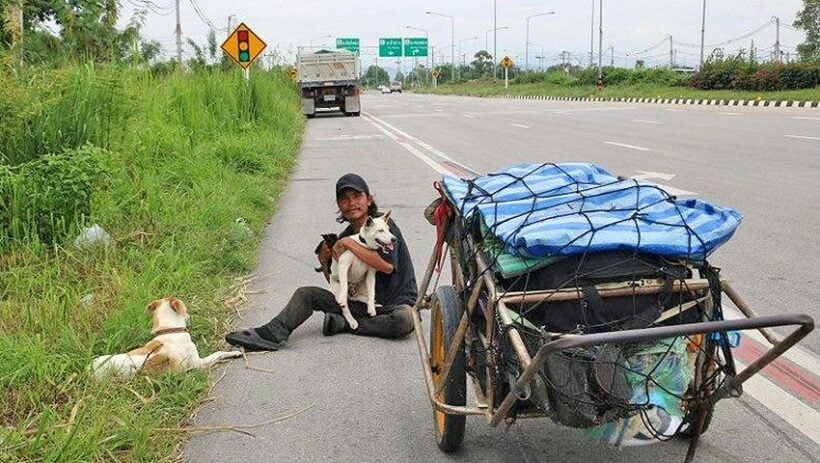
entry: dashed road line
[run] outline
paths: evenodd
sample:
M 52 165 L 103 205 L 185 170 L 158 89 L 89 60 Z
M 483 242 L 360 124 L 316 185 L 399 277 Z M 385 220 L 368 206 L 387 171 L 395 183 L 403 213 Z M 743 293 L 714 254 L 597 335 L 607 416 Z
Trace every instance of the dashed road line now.
M 603 143 L 616 146 L 642 151 L 651 151 L 651 149 L 643 147 L 616 142 L 610 141 L 604 141 Z
M 807 120 L 820 121 L 820 117 L 808 117 L 798 116 L 794 116 L 790 118 L 792 119 L 801 120 Z
M 470 114 L 465 114 L 464 117 L 469 118 L 475 118 L 475 116 Z
M 660 122 L 651 120 L 646 120 L 637 119 L 630 121 L 632 122 L 648 124 L 658 125 L 662 124 Z
M 742 116 L 742 113 L 732 112 L 718 112 L 718 114 L 728 116 Z
M 685 112 L 685 110 L 681 109 L 665 108 L 664 111 L 671 112 Z
M 785 137 L 790 138 L 798 139 L 813 140 L 820 140 L 820 137 L 805 136 L 799 135 L 784 135 Z
M 510 123 L 509 125 L 521 128 L 528 129 L 531 127 L 525 125 L 514 123 Z

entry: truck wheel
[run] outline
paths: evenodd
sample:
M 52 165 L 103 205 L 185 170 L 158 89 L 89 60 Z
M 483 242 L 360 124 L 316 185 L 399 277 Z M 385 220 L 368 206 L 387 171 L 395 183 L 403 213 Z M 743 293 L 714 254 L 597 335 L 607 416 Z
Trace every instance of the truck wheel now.
M 311 119 L 316 117 L 316 114 L 314 113 L 312 114 L 305 114 L 306 118 Z
M 463 310 L 459 296 L 452 286 L 442 286 L 437 289 L 432 299 L 432 304 L 430 328 L 430 361 L 433 374 L 433 382 L 436 387 L 444 380 L 445 384 L 440 395 L 435 399 L 449 405 L 462 406 L 466 405 L 466 378 L 465 355 L 463 344 L 456 355 L 447 378 L 441 376 L 447 352 L 456 332 L 462 316 Z M 466 415 L 450 415 L 434 409 L 433 413 L 437 444 L 441 450 L 447 453 L 454 452 L 460 448 L 463 440 L 466 422 Z
M 361 113 L 360 111 L 357 111 L 352 113 L 353 116 L 358 117 L 362 114 Z

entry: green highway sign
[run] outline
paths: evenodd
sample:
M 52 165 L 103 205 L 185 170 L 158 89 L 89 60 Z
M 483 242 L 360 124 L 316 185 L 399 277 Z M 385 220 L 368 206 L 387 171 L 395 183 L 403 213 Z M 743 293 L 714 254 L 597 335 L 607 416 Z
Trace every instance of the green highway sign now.
M 428 56 L 428 39 L 423 37 L 421 38 L 404 38 L 404 56 L 411 57 L 424 57 Z
M 402 38 L 379 38 L 379 57 L 402 57 Z
M 344 49 L 355 53 L 359 53 L 360 47 L 360 42 L 359 38 L 336 38 L 336 49 Z

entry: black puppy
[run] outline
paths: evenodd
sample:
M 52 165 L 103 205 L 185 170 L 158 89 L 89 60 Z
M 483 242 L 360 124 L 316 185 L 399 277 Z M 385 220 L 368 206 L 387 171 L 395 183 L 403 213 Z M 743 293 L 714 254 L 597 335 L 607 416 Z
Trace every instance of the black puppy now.
M 322 239 L 317 246 L 314 252 L 317 256 L 320 255 L 323 246 L 327 246 L 331 250 L 338 240 L 338 236 L 334 233 L 329 234 L 322 234 Z M 324 277 L 329 282 L 330 278 L 332 257 L 329 257 L 320 263 L 320 267 L 315 268 L 315 272 L 323 273 Z

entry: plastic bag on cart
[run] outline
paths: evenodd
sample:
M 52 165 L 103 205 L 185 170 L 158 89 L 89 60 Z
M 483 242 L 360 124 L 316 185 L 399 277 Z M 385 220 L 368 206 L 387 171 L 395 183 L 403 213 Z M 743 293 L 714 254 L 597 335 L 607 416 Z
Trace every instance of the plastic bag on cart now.
M 675 435 L 683 420 L 684 415 L 680 398 L 684 395 L 694 372 L 684 338 L 671 338 L 657 341 L 626 357 L 624 366 L 627 380 L 632 394 L 628 402 L 638 409 L 628 417 L 584 429 L 584 433 L 593 438 L 618 446 L 634 446 L 645 445 L 668 439 Z

